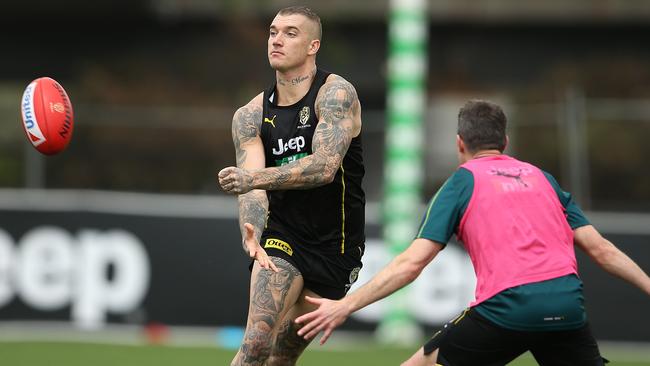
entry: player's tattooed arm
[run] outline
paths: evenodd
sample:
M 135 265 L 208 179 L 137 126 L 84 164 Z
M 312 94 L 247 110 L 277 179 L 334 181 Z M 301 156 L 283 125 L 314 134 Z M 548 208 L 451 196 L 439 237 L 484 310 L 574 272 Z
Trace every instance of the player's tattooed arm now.
M 274 190 L 293 189 L 307 189 L 327 184 L 333 180 L 341 164 L 353 137 L 359 133 L 360 127 L 360 105 L 356 91 L 352 85 L 341 77 L 332 75 L 319 91 L 315 103 L 316 111 L 319 121 L 312 140 L 312 154 L 306 157 L 280 167 L 275 167 L 253 170 L 247 168 L 241 169 L 232 167 L 222 170 L 219 174 L 219 181 L 223 189 L 228 193 L 241 194 L 248 192 L 252 189 Z
M 315 101 L 316 113 L 319 119 L 312 141 L 312 154 L 306 157 L 280 167 L 263 169 L 251 173 L 253 188 L 259 188 L 268 190 L 289 189 L 308 189 L 330 183 L 334 178 L 341 164 L 353 137 L 358 130 L 355 124 L 355 118 L 360 112 L 360 106 L 356 91 L 352 85 L 341 77 L 333 76 L 331 81 L 326 82 L 321 88 Z
M 246 168 L 247 163 L 248 151 L 252 147 L 257 143 L 261 144 L 260 134 L 262 118 L 262 107 L 252 102 L 237 110 L 233 116 L 232 127 L 232 138 L 235 149 L 237 166 L 241 168 Z
M 256 98 L 250 103 L 238 109 L 233 118 L 232 127 L 232 135 L 236 156 L 237 167 L 241 169 L 258 169 L 264 167 L 264 158 L 261 138 L 260 134 L 262 119 L 262 108 L 260 104 L 256 103 Z M 239 221 L 242 238 L 246 238 L 246 232 L 244 226 L 245 222 L 253 225 L 255 233 L 255 238 L 258 242 L 265 225 L 268 207 L 268 200 L 265 192 L 261 190 L 253 190 L 245 194 L 239 195 L 238 199 L 239 203 Z
M 245 194 L 238 195 L 239 209 L 239 218 L 240 230 L 242 234 L 242 238 L 246 238 L 246 231 L 244 225 L 246 223 L 252 224 L 254 228 L 254 236 L 255 242 L 259 242 L 266 223 L 268 208 L 268 199 L 265 191 L 261 190 L 253 190 Z M 246 243 L 242 242 L 245 251 L 248 251 L 246 247 Z

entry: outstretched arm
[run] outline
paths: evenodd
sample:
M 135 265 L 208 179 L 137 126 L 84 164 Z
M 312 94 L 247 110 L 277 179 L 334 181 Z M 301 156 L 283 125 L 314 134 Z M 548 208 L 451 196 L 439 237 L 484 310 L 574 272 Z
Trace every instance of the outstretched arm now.
M 427 264 L 431 262 L 444 246 L 443 244 L 434 242 L 427 239 L 418 238 L 414 240 L 408 248 L 394 259 L 382 270 L 369 281 L 357 290 L 340 300 L 335 301 L 326 299 L 306 297 L 309 302 L 320 306 L 317 310 L 298 317 L 295 322 L 305 324 L 297 333 L 307 339 L 311 339 L 320 332 L 324 332 L 319 344 L 324 344 L 331 334 L 333 330 L 344 322 L 350 314 L 391 294 L 415 280 Z
M 259 169 L 264 167 L 265 163 L 264 151 L 260 135 L 260 128 L 262 116 L 261 96 L 258 96 L 249 103 L 236 111 L 232 123 L 232 135 L 236 156 L 237 166 L 242 169 Z M 239 223 L 242 236 L 242 245 L 245 252 L 252 258 L 259 261 L 262 267 L 275 269 L 275 265 L 269 260 L 264 250 L 260 247 L 259 242 L 266 221 L 268 206 L 268 201 L 265 190 L 251 190 L 249 193 L 238 195 L 239 211 Z
M 361 127 L 360 116 L 360 104 L 354 87 L 343 78 L 333 75 L 328 80 L 321 88 L 315 101 L 316 111 L 319 121 L 314 134 L 312 144 L 312 154 L 296 161 L 282 166 L 255 170 L 251 169 L 226 168 L 219 173 L 220 182 L 227 192 L 238 194 L 245 193 L 253 189 L 275 190 L 292 189 L 307 189 L 330 183 L 334 178 L 340 166 L 352 139 L 359 133 Z
M 599 232 L 591 225 L 585 225 L 574 230 L 574 242 L 585 252 L 602 268 L 609 273 L 618 277 L 634 285 L 650 296 L 650 278 L 635 262 L 608 240 L 601 236 Z

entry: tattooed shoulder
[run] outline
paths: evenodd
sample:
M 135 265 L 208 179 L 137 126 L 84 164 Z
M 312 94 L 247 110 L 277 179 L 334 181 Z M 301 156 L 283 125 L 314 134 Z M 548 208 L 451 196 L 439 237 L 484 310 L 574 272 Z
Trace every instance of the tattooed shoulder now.
M 232 137 L 236 153 L 237 166 L 241 167 L 246 160 L 247 156 L 246 145 L 260 135 L 262 119 L 262 96 L 259 95 L 246 105 L 240 108 L 235 112 L 232 123 Z
M 328 122 L 337 122 L 345 118 L 349 118 L 358 106 L 358 97 L 355 89 L 352 84 L 343 78 L 337 75 L 331 75 L 326 82 L 320 89 L 315 102 L 317 115 L 319 119 L 323 119 Z
M 259 135 L 260 128 L 262 121 L 262 109 L 261 98 L 258 96 L 245 105 L 239 108 L 235 113 L 233 119 L 232 128 L 233 140 L 237 143 L 238 140 L 243 143 Z

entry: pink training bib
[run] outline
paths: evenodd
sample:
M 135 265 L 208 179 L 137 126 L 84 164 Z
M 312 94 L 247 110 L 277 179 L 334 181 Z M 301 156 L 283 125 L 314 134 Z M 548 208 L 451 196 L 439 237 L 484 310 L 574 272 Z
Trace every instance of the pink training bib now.
M 510 287 L 551 279 L 578 272 L 573 243 L 573 233 L 567 221 L 563 207 L 555 191 L 539 168 L 505 155 L 472 159 L 461 166 L 473 173 L 474 187 L 472 197 L 459 225 L 458 237 L 464 244 L 472 260 L 477 278 L 474 306 Z

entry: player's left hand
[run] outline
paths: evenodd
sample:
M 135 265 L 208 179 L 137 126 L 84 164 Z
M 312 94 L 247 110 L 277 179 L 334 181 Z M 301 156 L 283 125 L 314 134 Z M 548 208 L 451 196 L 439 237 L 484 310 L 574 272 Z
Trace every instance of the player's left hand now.
M 272 270 L 275 272 L 279 272 L 279 270 L 273 261 L 272 262 L 265 250 L 259 245 L 259 242 L 256 238 L 253 225 L 249 223 L 245 223 L 244 225 L 246 232 L 246 236 L 243 243 L 244 247 L 251 259 L 256 260 L 260 264 L 261 268 L 266 269 Z
M 298 330 L 297 334 L 307 340 L 309 340 L 316 336 L 319 332 L 323 331 L 323 335 L 319 341 L 322 346 L 329 338 L 334 329 L 341 325 L 347 318 L 351 312 L 343 300 L 333 300 L 322 298 L 314 298 L 306 295 L 305 298 L 308 302 L 318 306 L 318 309 L 296 318 L 295 322 L 299 324 L 305 324 Z
M 252 190 L 252 186 L 253 176 L 246 170 L 235 167 L 227 167 L 218 172 L 218 180 L 221 187 L 226 193 L 233 194 L 243 194 Z

